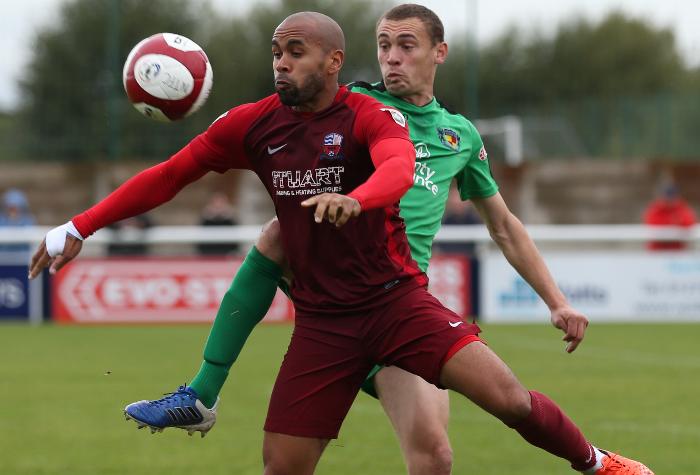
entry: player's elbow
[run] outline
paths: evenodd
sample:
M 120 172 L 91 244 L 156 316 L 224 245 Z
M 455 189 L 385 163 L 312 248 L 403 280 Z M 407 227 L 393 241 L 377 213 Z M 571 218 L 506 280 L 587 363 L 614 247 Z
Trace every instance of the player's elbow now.
M 507 245 L 515 240 L 520 232 L 526 232 L 521 222 L 510 211 L 504 218 L 496 221 L 488 222 L 487 225 L 490 235 L 495 242 L 501 247 Z
M 402 196 L 412 187 L 414 179 L 413 171 L 414 167 L 412 164 L 408 166 L 402 166 L 398 171 L 396 178 L 398 187 L 401 191 Z

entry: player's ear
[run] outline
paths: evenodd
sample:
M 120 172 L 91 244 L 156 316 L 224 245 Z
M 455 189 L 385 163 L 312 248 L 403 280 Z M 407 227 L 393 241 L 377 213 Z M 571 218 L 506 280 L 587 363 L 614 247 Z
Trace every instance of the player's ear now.
M 329 53 L 328 61 L 329 63 L 328 74 L 332 75 L 338 73 L 342 67 L 344 60 L 344 52 L 341 50 L 335 50 Z
M 438 64 L 442 64 L 446 60 L 448 52 L 448 46 L 446 42 L 443 42 L 436 45 L 436 54 L 435 63 Z

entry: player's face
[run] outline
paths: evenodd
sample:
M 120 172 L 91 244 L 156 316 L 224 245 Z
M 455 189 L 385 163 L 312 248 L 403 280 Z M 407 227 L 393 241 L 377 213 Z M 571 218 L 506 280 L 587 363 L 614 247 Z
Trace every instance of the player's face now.
M 405 20 L 391 21 L 382 20 L 377 27 L 378 58 L 384 82 L 389 93 L 396 96 L 406 96 L 428 94 L 432 100 L 432 92 L 436 67 L 445 60 L 447 53 L 447 45 L 443 42 L 433 46 L 426 27 L 422 21 L 416 18 L 410 18 Z
M 305 35 L 300 28 L 281 26 L 275 32 L 272 42 L 273 64 L 275 75 L 275 89 L 282 103 L 289 106 L 296 106 L 312 99 L 325 87 L 326 82 L 325 65 L 327 56 L 320 45 Z

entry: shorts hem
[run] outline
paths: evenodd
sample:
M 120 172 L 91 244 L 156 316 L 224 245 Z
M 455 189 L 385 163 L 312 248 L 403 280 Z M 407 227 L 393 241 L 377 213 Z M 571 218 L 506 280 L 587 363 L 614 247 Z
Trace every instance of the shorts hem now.
M 338 439 L 339 430 L 334 431 L 332 430 L 317 429 L 305 427 L 299 427 L 281 424 L 266 423 L 263 428 L 264 431 L 278 433 L 286 435 L 311 438 L 332 439 Z
M 470 334 L 464 336 L 453 345 L 452 346 L 441 360 L 438 369 L 438 373 L 435 385 L 440 389 L 449 389 L 442 386 L 439 382 L 439 375 L 443 367 L 446 363 L 452 357 L 460 350 L 469 344 L 477 341 L 482 343 L 487 346 L 489 346 L 480 338 L 474 334 Z
M 473 342 L 478 341 L 488 346 L 483 340 L 476 335 L 465 335 L 453 345 L 450 349 L 442 359 L 439 366 L 441 370 L 448 360 L 456 354 L 460 350 L 467 345 Z

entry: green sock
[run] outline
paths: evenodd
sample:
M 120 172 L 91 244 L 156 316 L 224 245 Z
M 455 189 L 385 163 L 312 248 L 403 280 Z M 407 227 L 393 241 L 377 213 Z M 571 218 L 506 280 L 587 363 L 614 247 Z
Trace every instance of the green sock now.
M 275 296 L 278 284 L 283 274 L 283 269 L 253 247 L 236 274 L 231 286 L 224 296 L 208 338 L 204 352 L 204 361 L 199 372 L 190 385 L 197 393 L 201 401 L 206 407 L 211 408 L 215 403 L 219 393 L 229 374 L 229 370 L 236 359 L 255 325 L 261 321 L 268 311 Z

